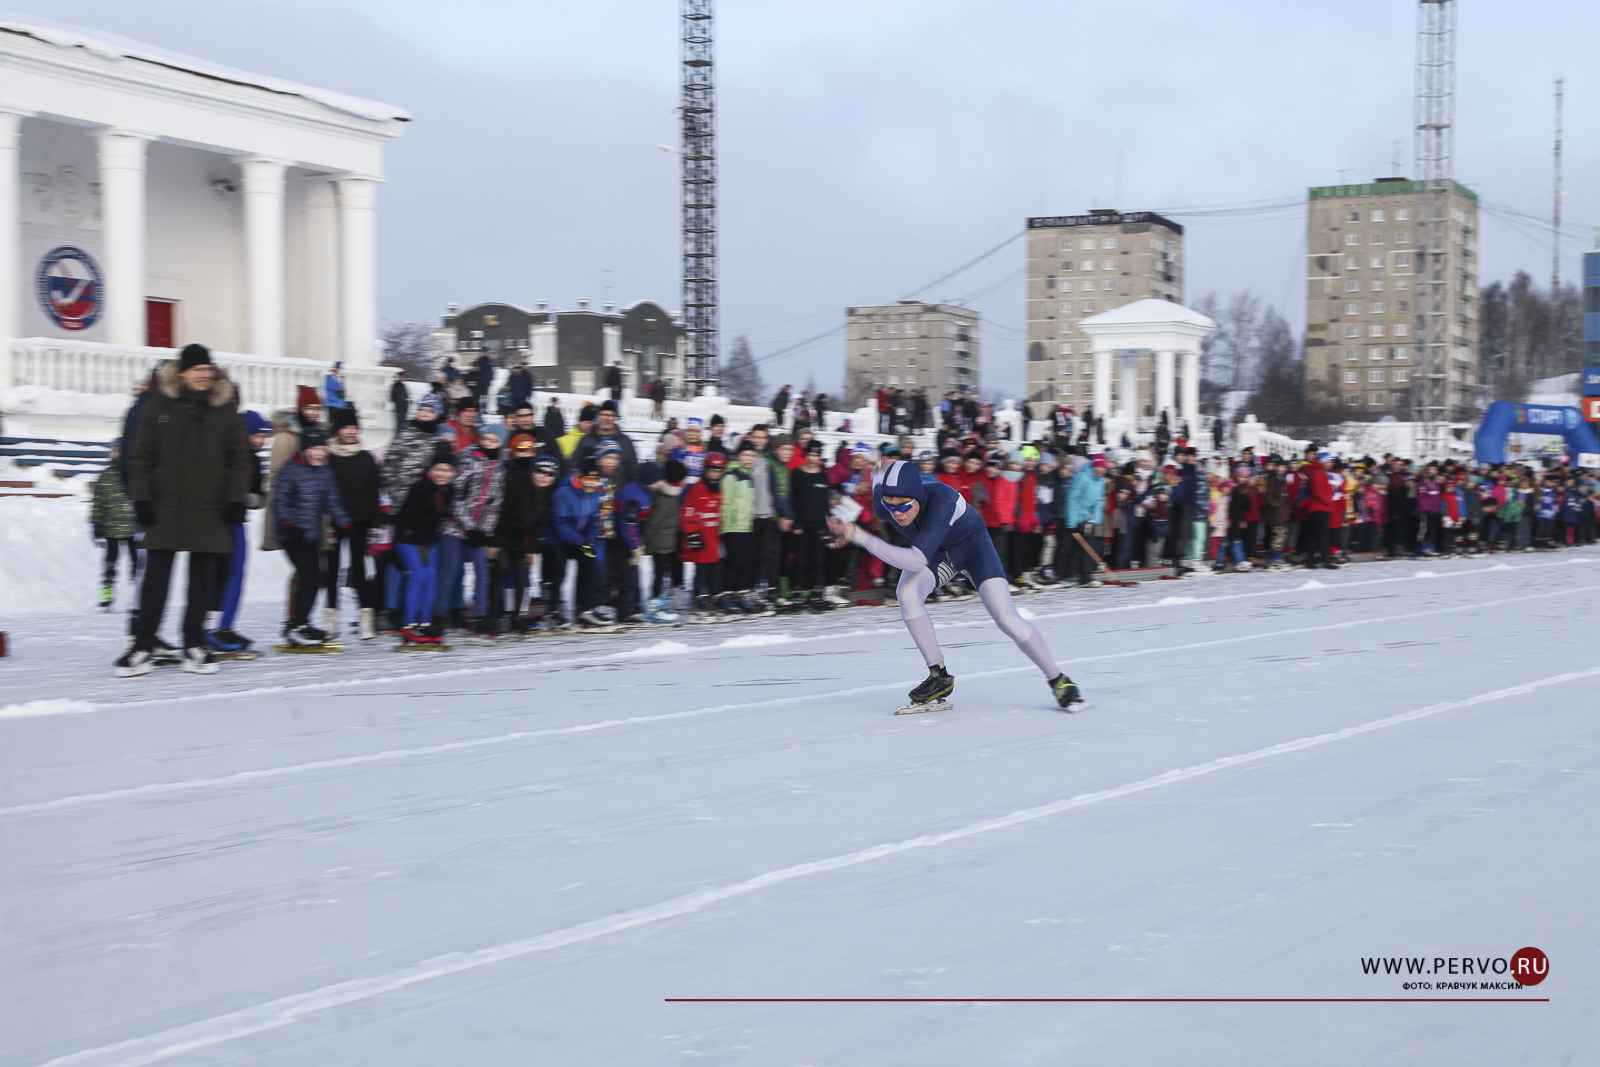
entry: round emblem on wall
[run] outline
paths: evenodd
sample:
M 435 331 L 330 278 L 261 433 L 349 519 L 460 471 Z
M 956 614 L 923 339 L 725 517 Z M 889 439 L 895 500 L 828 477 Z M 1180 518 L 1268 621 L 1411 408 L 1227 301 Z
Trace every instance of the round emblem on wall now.
M 58 327 L 75 332 L 93 326 L 100 316 L 103 306 L 103 286 L 101 273 L 93 258 L 86 251 L 73 246 L 61 246 L 52 250 L 41 259 L 35 277 L 36 294 L 41 308 L 47 317 Z

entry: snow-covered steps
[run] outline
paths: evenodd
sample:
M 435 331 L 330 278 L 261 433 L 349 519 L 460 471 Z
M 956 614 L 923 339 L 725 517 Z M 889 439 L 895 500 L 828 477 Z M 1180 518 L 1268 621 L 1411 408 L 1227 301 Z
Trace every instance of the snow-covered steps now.
M 54 486 L 41 486 L 32 481 L 18 480 L 0 480 L 0 497 L 9 497 L 20 496 L 49 498 L 70 497 L 77 495 L 64 485 Z

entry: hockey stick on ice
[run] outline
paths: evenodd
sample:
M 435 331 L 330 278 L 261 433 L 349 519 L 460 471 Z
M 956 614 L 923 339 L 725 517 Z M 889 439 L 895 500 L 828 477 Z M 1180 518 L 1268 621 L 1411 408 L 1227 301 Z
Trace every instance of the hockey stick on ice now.
M 1109 568 L 1081 534 L 1077 530 L 1073 530 L 1072 535 L 1091 557 L 1100 571 L 1104 572 L 1105 576 L 1103 584 L 1122 587 L 1136 587 L 1138 582 L 1118 579 L 1113 571 Z

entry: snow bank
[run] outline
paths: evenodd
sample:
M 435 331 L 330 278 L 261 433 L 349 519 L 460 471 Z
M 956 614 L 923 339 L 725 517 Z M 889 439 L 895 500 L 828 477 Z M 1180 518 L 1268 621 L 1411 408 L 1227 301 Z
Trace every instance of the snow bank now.
M 87 499 L 60 498 L 0 497 L 0 609 L 7 615 L 92 607 L 97 601 L 102 554 L 92 540 L 88 521 L 90 505 Z M 251 550 L 246 599 L 281 598 L 288 571 L 283 553 Z M 121 579 L 117 596 L 117 609 L 127 608 L 131 595 L 127 582 Z M 250 545 L 260 545 L 260 512 L 252 512 Z M 184 579 L 181 565 L 172 582 L 176 603 L 182 603 Z M 119 580 L 126 576 L 126 564 L 119 562 Z
M 45 699 L 0 707 L 0 719 L 65 714 L 89 713 L 96 710 L 96 706 L 86 701 L 70 699 Z

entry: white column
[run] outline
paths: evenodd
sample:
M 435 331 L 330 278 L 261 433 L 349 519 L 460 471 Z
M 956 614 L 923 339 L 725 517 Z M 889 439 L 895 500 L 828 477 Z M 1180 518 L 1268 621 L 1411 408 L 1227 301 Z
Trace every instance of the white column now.
M 108 343 L 143 347 L 146 342 L 146 145 L 154 137 L 140 132 L 117 128 L 107 128 L 95 131 L 98 152 L 104 239 L 105 323 Z
M 1200 433 L 1199 409 L 1199 373 L 1200 353 L 1195 350 L 1181 352 L 1181 417 L 1187 423 L 1191 439 Z
M 353 175 L 337 179 L 340 238 L 340 278 L 342 341 L 340 358 L 348 364 L 365 365 L 374 363 L 374 349 L 377 333 L 375 270 L 375 193 L 379 178 Z
M 1133 431 L 1138 413 L 1137 367 L 1138 355 L 1132 353 L 1124 353 L 1119 356 L 1119 378 L 1117 388 L 1117 416 L 1126 421 L 1129 433 Z
M 21 123 L 27 113 L 0 109 L 0 389 L 12 385 L 10 342 L 19 335 L 21 302 L 25 298 L 21 262 L 20 161 Z
M 285 179 L 288 161 L 260 156 L 235 158 L 241 170 L 245 228 L 248 320 L 248 351 L 256 355 L 278 357 L 285 355 Z
M 303 178 L 289 185 L 286 228 L 289 243 L 286 306 L 286 352 L 298 357 L 329 361 L 341 358 L 343 336 L 340 327 L 339 219 L 335 185 L 327 175 Z
M 1154 406 L 1157 419 L 1164 412 L 1168 412 L 1169 426 L 1175 414 L 1175 352 L 1171 350 L 1158 350 L 1155 354 L 1155 373 Z
M 1108 343 L 1096 338 L 1093 342 L 1093 413 L 1098 418 L 1106 418 L 1111 416 L 1112 385 L 1112 349 L 1101 346 Z

